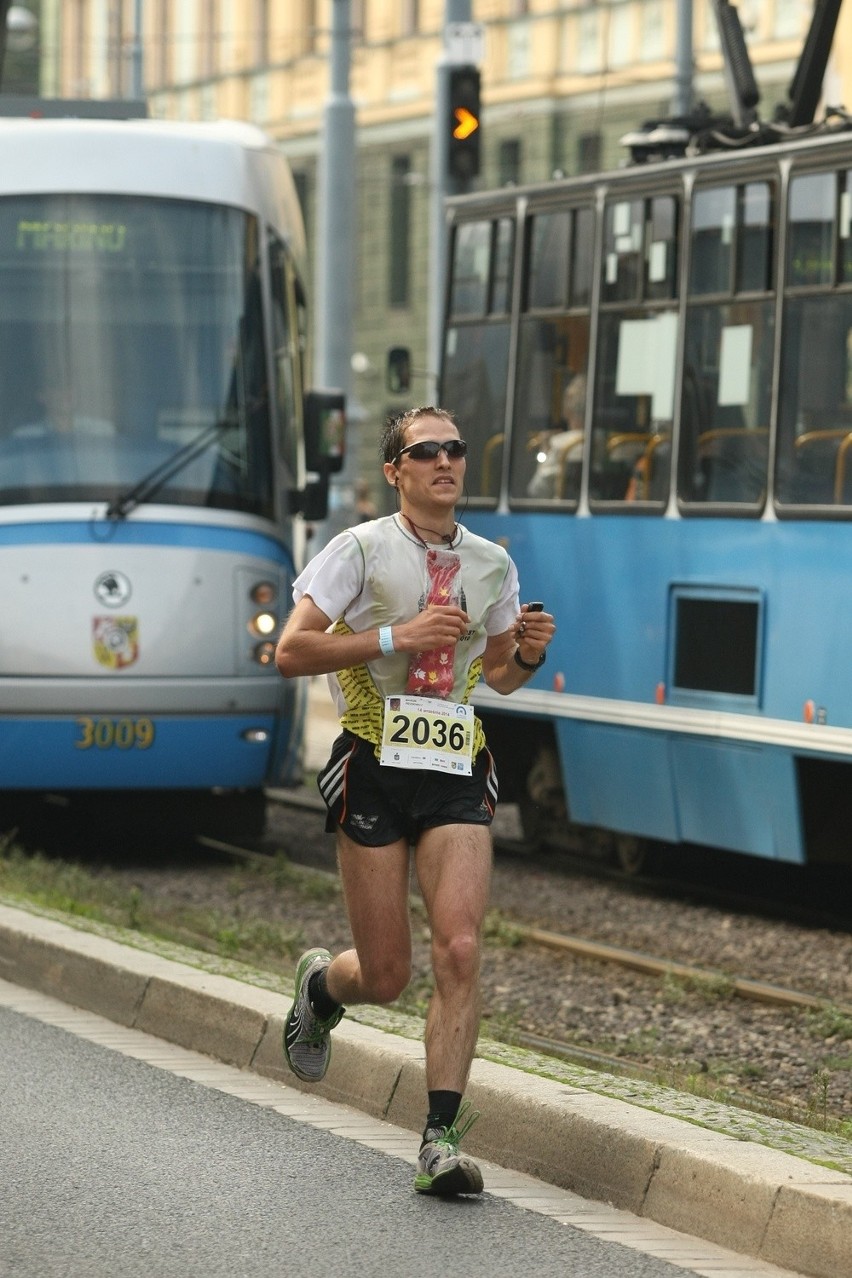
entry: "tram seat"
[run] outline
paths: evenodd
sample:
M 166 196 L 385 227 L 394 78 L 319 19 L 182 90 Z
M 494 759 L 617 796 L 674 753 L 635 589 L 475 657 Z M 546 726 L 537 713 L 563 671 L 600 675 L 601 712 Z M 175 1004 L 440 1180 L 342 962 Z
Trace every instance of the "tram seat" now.
M 669 468 L 671 453 L 671 438 L 669 432 L 658 432 L 652 435 L 634 466 L 634 474 L 638 478 L 633 500 L 646 500 L 661 501 L 667 496 L 669 484 Z
M 504 433 L 495 433 L 488 439 L 483 447 L 480 480 L 480 496 L 496 496 L 499 488 L 500 476 L 500 469 L 502 458 L 502 448 L 505 438 Z
M 579 494 L 580 481 L 585 433 L 582 429 L 566 432 L 566 441 L 559 447 L 558 458 L 558 479 L 555 496 L 560 499 L 576 499 Z
M 723 427 L 705 431 L 698 437 L 698 463 L 703 476 L 703 499 L 710 502 L 759 502 L 765 493 L 768 452 L 768 432 L 767 428 Z
M 849 481 L 852 477 L 852 459 L 848 456 L 852 441 L 852 433 L 846 428 L 809 430 L 796 438 L 794 446 L 795 467 L 790 497 L 793 502 L 816 505 L 845 504 L 850 501 Z
M 603 474 L 598 476 L 598 490 L 596 494 L 600 499 L 619 500 L 629 499 L 631 495 L 634 471 L 652 437 L 652 432 L 631 432 L 616 432 L 608 437 L 606 444 L 606 464 Z

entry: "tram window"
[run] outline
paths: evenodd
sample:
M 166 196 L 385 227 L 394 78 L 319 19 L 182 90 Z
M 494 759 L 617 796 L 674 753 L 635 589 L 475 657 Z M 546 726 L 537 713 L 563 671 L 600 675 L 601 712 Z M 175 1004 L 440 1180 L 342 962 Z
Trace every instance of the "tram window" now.
M 270 462 L 267 334 L 260 280 L 260 236 L 257 221 L 233 209 L 176 200 L 98 195 L 32 195 L 0 199 L 0 264 L 5 284 L 0 296 L 0 384 L 3 388 L 1 502 L 39 493 L 44 501 L 110 500 L 171 461 L 180 445 L 196 440 L 200 446 L 155 489 L 158 500 L 273 515 L 273 470 Z M 40 411 L 40 399 L 58 382 L 68 419 L 55 428 Z M 213 434 L 198 438 L 209 422 Z
M 576 308 L 590 306 L 593 275 L 595 218 L 593 209 L 585 208 L 576 210 L 574 217 L 574 229 L 571 265 L 570 298 L 571 305 Z
M 594 427 L 589 491 L 592 501 L 663 501 L 668 491 L 678 320 L 676 311 L 651 313 L 635 308 L 628 312 L 603 312 L 600 317 L 596 383 L 592 418 Z
M 693 198 L 689 290 L 691 296 L 769 291 L 771 287 L 773 239 L 772 232 L 772 190 L 767 182 L 754 182 L 739 187 L 729 186 L 698 189 Z
M 529 244 L 529 263 L 527 309 L 545 309 L 564 308 L 567 302 L 568 270 L 570 243 L 570 211 L 537 214 L 532 220 Z
M 270 230 L 269 239 L 271 298 L 270 317 L 274 356 L 274 369 L 275 387 L 273 399 L 276 411 L 278 434 L 282 457 L 290 482 L 295 482 L 297 467 L 296 403 L 300 390 L 301 355 L 299 333 L 300 308 L 297 303 L 296 290 L 291 279 L 286 246 Z
M 491 239 L 491 221 L 458 224 L 455 233 L 453 247 L 453 261 L 450 308 L 453 315 L 484 315 L 487 308 Z
M 499 493 L 503 458 L 503 431 L 509 358 L 509 319 L 499 322 L 492 321 L 448 327 L 446 337 L 442 382 L 439 402 L 456 415 L 460 431 L 469 444 L 466 475 L 467 489 L 472 502 L 483 498 L 492 503 Z
M 759 504 L 766 494 L 774 319 L 772 299 L 750 301 L 691 305 L 687 314 L 681 414 L 678 495 L 683 502 Z
M 770 290 L 772 277 L 773 231 L 772 189 L 768 183 L 749 183 L 738 191 L 738 205 L 737 292 L 765 292 Z
M 789 209 L 789 244 L 787 266 L 787 284 L 792 286 L 830 284 L 832 280 L 833 239 L 837 182 L 834 173 L 821 173 L 796 177 L 791 183 Z
M 671 196 L 652 199 L 649 218 L 649 239 L 645 261 L 644 297 L 657 300 L 671 299 L 676 295 L 677 231 L 677 204 Z
M 674 621 L 675 635 L 672 678 L 673 688 L 690 692 L 719 693 L 756 699 L 758 684 L 758 642 L 760 611 L 758 599 L 699 597 L 678 591 L 674 598 Z
M 638 296 L 640 282 L 642 278 L 642 256 L 644 241 L 644 202 L 640 200 L 611 202 L 606 208 L 604 225 L 603 284 L 603 301 L 608 302 L 635 300 Z
M 776 494 L 781 505 L 852 506 L 852 295 L 827 291 L 821 294 L 788 298 L 785 304 L 779 399 Z
M 508 218 L 500 218 L 495 225 L 494 246 L 494 260 L 491 303 L 489 309 L 491 313 L 504 314 L 508 313 L 511 307 L 511 293 L 514 239 L 514 222 Z
M 692 230 L 689 291 L 692 296 L 730 292 L 732 283 L 731 276 L 736 204 L 734 187 L 725 187 L 698 190 L 694 197 L 692 211 Z
M 659 196 L 647 201 L 619 201 L 608 204 L 605 212 L 603 270 L 603 302 L 674 299 L 677 291 L 677 262 L 678 204 L 672 196 Z
M 579 496 L 584 444 L 584 425 L 586 402 L 586 367 L 589 344 L 589 314 L 557 317 L 528 316 L 523 318 L 520 331 L 511 464 L 510 491 L 512 497 L 576 502 Z
M 839 217 L 839 236 L 840 278 L 843 283 L 852 283 L 852 170 L 841 175 L 841 183 Z

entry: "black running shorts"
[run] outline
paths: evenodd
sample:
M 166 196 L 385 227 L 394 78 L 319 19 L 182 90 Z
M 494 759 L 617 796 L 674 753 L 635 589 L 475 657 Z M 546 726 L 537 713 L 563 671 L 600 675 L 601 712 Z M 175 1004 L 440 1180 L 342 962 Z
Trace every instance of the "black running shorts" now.
M 481 749 L 473 765 L 472 776 L 451 775 L 425 769 L 403 769 L 379 765 L 373 744 L 345 731 L 334 741 L 329 761 L 318 775 L 317 784 L 327 808 L 326 832 L 334 832 L 339 825 L 354 842 L 371 847 L 387 846 L 403 838 L 414 841 L 424 829 L 450 824 L 490 825 L 497 805 L 498 783 L 492 756 L 486 746 Z

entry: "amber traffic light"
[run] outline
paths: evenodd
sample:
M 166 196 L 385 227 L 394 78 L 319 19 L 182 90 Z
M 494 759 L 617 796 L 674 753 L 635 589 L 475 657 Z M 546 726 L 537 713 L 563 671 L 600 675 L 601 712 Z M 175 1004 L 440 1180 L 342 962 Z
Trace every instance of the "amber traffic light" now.
M 480 112 L 480 92 L 481 82 L 479 69 L 472 65 L 451 66 L 449 78 L 449 125 L 450 129 L 448 159 L 448 169 L 451 176 L 461 180 L 467 180 L 479 174 L 481 125 Z

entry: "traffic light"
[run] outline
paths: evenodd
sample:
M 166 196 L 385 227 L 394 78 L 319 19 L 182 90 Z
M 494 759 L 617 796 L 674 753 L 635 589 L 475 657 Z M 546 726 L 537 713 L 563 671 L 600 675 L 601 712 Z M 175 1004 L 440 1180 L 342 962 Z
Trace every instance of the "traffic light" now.
M 450 176 L 465 181 L 479 174 L 481 125 L 480 114 L 480 71 L 475 65 L 458 65 L 450 68 L 449 79 L 449 139 L 448 170 Z

